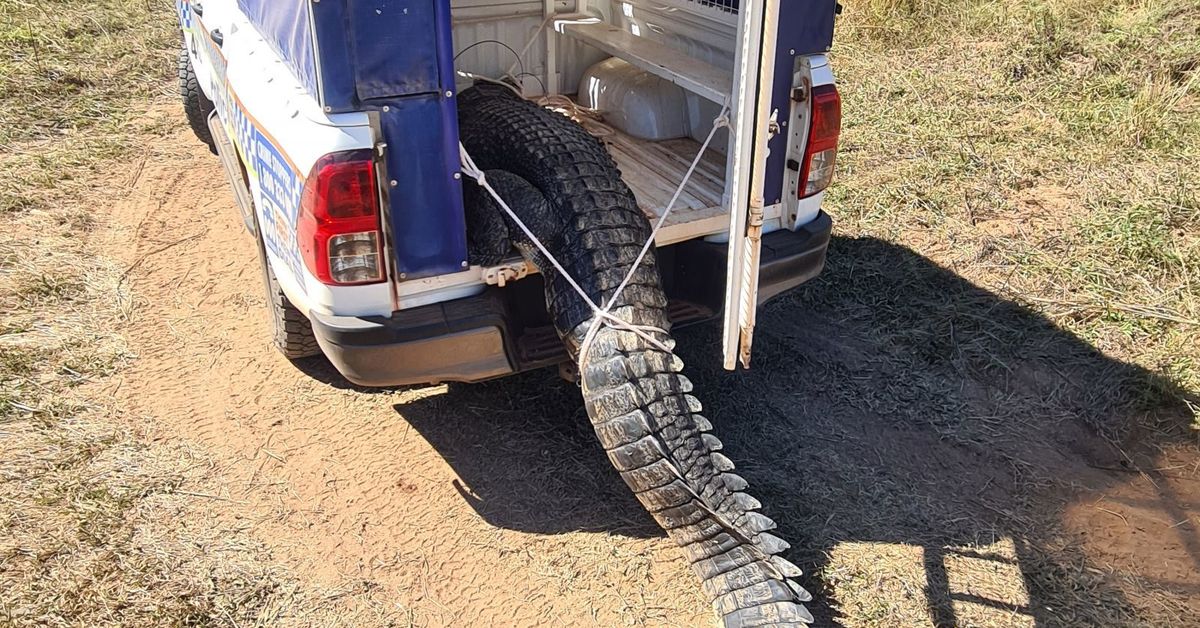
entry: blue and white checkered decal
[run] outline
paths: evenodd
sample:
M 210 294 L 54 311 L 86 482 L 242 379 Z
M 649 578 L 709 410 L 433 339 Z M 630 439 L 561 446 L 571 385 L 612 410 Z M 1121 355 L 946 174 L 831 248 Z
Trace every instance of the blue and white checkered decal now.
M 238 124 L 248 129 L 248 133 L 239 139 L 248 164 L 258 180 L 259 221 L 264 240 L 270 251 L 288 263 L 296 277 L 303 277 L 303 267 L 297 240 L 297 227 L 303 187 L 303 181 L 277 148 L 255 127 L 247 121 L 240 108 L 235 107 L 234 119 L 239 119 Z
M 193 32 L 193 39 L 202 50 L 211 72 L 213 103 L 228 134 L 246 166 L 255 200 L 260 229 L 265 245 L 272 254 L 286 263 L 296 277 L 304 277 L 304 267 L 296 237 L 304 179 L 282 152 L 254 122 L 234 96 L 227 80 L 225 59 L 204 32 Z M 189 3 L 182 0 L 177 5 L 182 26 L 189 31 L 196 26 Z
M 190 30 L 192 26 L 192 12 L 189 0 L 177 0 L 176 5 L 181 25 L 184 30 Z

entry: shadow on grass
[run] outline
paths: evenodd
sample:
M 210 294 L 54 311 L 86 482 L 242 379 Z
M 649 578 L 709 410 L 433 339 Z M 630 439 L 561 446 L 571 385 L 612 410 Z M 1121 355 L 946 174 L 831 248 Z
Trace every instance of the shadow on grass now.
M 973 285 L 910 250 L 878 240 L 834 238 L 824 276 L 761 310 L 753 370 L 732 374 L 720 370 L 718 330 L 711 324 L 678 331 L 679 352 L 727 452 L 794 547 L 789 557 L 806 569 L 805 584 L 824 592 L 812 606 L 822 624 L 837 620 L 835 605 L 864 611 L 863 604 L 922 604 L 888 599 L 888 591 L 909 589 L 923 593 L 930 611 L 923 619 L 941 626 L 970 625 L 959 610 L 970 606 L 994 609 L 1038 626 L 1122 623 L 1132 619 L 1129 601 L 1086 558 L 1077 535 L 1064 521 L 1065 506 L 1136 477 L 1153 478 L 1158 448 L 1192 439 L 1176 404 L 1183 393 L 1143 369 L 1112 360 L 1035 313 Z M 532 532 L 608 531 L 637 536 L 661 534 L 610 467 L 592 434 L 577 391 L 547 370 L 474 386 L 452 385 L 446 393 L 399 405 L 396 410 L 436 447 L 464 481 L 463 496 L 492 525 Z M 1200 567 L 1200 536 L 1190 518 L 1197 506 L 1162 489 L 1144 506 L 1182 523 L 1169 530 L 1193 566 Z M 1017 596 L 988 596 L 985 587 L 955 586 L 949 565 L 973 560 L 998 569 L 1016 565 Z M 870 565 L 887 559 L 872 555 L 882 543 L 915 550 L 916 570 L 911 582 L 870 583 Z M 848 568 L 854 557 L 835 559 L 834 552 L 859 544 L 864 573 Z M 999 538 L 1012 542 L 1009 557 L 971 548 L 993 547 Z M 1166 584 L 1173 594 L 1200 595 L 1195 583 Z M 885 566 L 879 573 L 905 573 Z

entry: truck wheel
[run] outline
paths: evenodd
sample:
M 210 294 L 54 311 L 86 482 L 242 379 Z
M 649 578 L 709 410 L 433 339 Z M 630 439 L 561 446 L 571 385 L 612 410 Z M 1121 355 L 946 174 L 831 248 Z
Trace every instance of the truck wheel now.
M 189 125 L 197 138 L 207 145 L 213 154 L 217 154 L 216 146 L 207 123 L 208 118 L 214 109 L 214 105 L 201 89 L 186 46 L 186 40 L 180 46 L 177 68 L 180 94 L 182 99 L 184 111 Z
M 254 235 L 258 246 L 259 259 L 266 292 L 268 313 L 272 326 L 273 342 L 277 349 L 288 359 L 294 360 L 321 355 L 321 351 L 308 318 L 293 305 L 282 290 L 268 260 L 256 215 L 254 221 L 255 231 Z
M 290 301 L 281 289 L 273 272 L 267 264 L 265 270 L 266 276 L 268 308 L 273 330 L 274 344 L 285 357 L 293 360 L 321 355 L 321 350 L 316 340 L 310 321 Z
M 812 596 L 790 579 L 801 575 L 797 567 L 779 556 L 790 545 L 768 532 L 777 525 L 758 511 L 762 504 L 745 492 L 748 483 L 737 475 L 714 435 L 678 357 L 632 332 L 605 326 L 597 333 L 579 369 L 586 407 L 595 432 L 609 459 L 638 499 L 683 551 L 726 627 L 801 625 L 813 621 L 803 604 Z M 596 303 L 608 302 L 628 272 L 652 230 L 604 146 L 568 118 L 481 85 L 463 92 L 458 99 L 462 141 L 478 166 L 486 171 L 489 182 Z M 508 225 L 515 244 L 545 275 L 548 310 L 571 355 L 576 358 L 589 329 L 598 322 L 591 309 L 533 246 L 515 224 Z M 654 252 L 644 260 L 612 311 L 623 320 L 664 330 L 652 333 L 661 346 L 674 347 Z M 480 211 L 502 212 L 485 190 L 468 184 L 465 199 Z

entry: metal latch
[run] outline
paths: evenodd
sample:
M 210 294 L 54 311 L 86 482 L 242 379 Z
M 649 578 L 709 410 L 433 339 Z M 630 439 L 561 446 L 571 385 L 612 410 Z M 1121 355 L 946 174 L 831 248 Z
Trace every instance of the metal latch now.
M 483 278 L 486 284 L 491 285 L 495 285 L 502 288 L 509 282 L 516 281 L 525 277 L 529 274 L 528 265 L 525 263 L 520 263 L 516 265 L 504 265 L 488 268 L 483 271 Z

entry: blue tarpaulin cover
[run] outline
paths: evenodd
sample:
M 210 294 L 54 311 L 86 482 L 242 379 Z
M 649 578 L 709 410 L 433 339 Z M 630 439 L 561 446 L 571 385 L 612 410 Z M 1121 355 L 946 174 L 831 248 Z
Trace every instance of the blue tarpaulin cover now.
M 390 109 L 382 118 L 383 141 L 390 147 L 385 158 L 397 191 L 388 198 L 396 242 L 397 267 L 411 278 L 459 270 L 466 257 L 461 182 L 451 178 L 458 170 L 450 0 L 238 0 L 239 7 L 268 42 L 276 49 L 297 78 L 328 112 Z M 824 52 L 832 42 L 835 0 L 781 0 L 777 46 L 777 79 L 773 89 L 773 107 L 786 120 L 790 106 L 791 72 L 796 55 Z M 772 139 L 765 191 L 769 203 L 792 191 L 783 190 L 785 135 Z M 694 0 L 705 6 L 737 13 L 741 0 Z
M 334 111 L 358 110 L 365 101 L 439 92 L 445 82 L 438 68 L 442 29 L 448 31 L 448 7 L 440 7 L 446 0 L 329 0 L 311 5 L 308 0 L 238 0 L 241 9 L 267 41 L 274 47 L 304 87 L 325 106 Z M 444 11 L 447 23 L 440 25 Z
M 314 96 L 319 92 L 308 0 L 238 0 L 239 7 L 262 35 L 276 50 L 304 87 Z
M 454 95 L 449 0 L 238 0 L 240 8 L 324 109 L 329 112 L 380 111 L 380 137 L 389 180 L 388 209 L 395 244 L 396 268 L 406 279 L 460 271 L 466 258 L 465 226 L 460 180 L 453 177 L 458 171 L 458 132 Z

